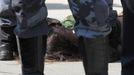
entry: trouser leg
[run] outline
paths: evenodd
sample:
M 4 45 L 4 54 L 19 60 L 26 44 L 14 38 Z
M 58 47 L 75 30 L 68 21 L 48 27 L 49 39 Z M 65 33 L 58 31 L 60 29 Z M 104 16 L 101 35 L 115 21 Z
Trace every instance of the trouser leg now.
M 0 60 L 13 60 L 14 58 L 14 52 L 17 53 L 17 46 L 16 37 L 13 32 L 14 27 L 13 26 L 9 26 L 7 27 L 1 26 L 0 29 Z
M 13 57 L 13 52 L 14 50 L 17 51 L 17 47 L 16 38 L 14 34 L 13 33 L 14 28 L 16 24 L 16 19 L 15 14 L 11 8 L 10 5 L 11 7 L 10 2 L 12 0 L 0 0 L 0 6 L 1 4 L 0 11 L 0 60 L 11 60 L 15 57 Z
M 133 34 L 134 30 L 134 25 L 133 18 L 134 20 L 134 15 L 128 8 L 125 2 L 125 0 L 122 0 L 123 10 L 123 15 L 124 13 L 123 20 L 123 46 L 122 51 L 123 49 L 122 53 L 122 57 L 121 55 L 122 59 L 121 57 L 122 67 L 122 75 L 134 75 L 134 50 L 133 52 L 134 48 L 134 44 L 133 46 L 134 38 Z
M 43 74 L 44 68 L 44 58 L 46 51 L 46 36 L 40 36 L 31 38 L 22 39 L 24 38 L 19 38 L 20 48 L 21 57 L 22 61 L 22 74 L 25 75 L 45 75 Z

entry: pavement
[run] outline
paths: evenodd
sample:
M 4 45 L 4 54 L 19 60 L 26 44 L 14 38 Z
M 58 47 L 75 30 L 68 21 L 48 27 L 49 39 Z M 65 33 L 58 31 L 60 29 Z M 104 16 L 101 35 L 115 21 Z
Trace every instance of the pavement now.
M 84 72 L 83 66 L 81 61 L 76 61 L 78 62 L 45 62 L 45 69 L 44 71 L 45 75 L 85 75 Z M 46 2 L 48 9 L 48 17 L 59 19 L 61 22 L 66 16 L 71 15 L 71 12 L 68 5 L 67 0 L 46 0 Z M 0 75 L 19 75 L 21 72 L 21 65 L 19 60 L 14 60 L 12 61 L 0 61 Z M 121 66 L 120 62 L 117 62 L 113 63 L 109 63 L 109 75 L 121 75 L 120 70 L 121 72 Z M 118 11 L 118 13 L 122 12 L 122 8 L 120 2 L 120 0 L 114 0 L 114 9 Z
M 45 69 L 44 71 L 45 75 L 85 75 L 84 72 L 83 65 L 81 61 L 76 61 L 78 62 L 46 62 L 45 65 Z M 21 73 L 21 66 L 19 61 L 17 60 L 18 61 L 14 60 L 16 61 L 0 61 L 0 75 L 20 75 Z M 121 68 L 120 62 L 115 62 L 117 63 L 109 63 L 109 75 L 121 75 L 120 73 L 121 69 L 120 66 Z

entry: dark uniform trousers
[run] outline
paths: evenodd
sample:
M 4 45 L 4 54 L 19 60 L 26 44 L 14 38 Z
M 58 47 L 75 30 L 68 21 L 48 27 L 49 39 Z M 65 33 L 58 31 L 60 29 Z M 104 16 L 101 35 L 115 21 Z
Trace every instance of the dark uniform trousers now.
M 83 58 L 83 64 L 85 71 L 85 75 L 108 75 L 108 54 L 107 41 L 106 37 L 108 36 L 111 31 L 111 27 L 108 23 L 107 21 L 110 15 L 110 13 L 112 9 L 112 0 L 68 0 L 69 2 L 70 8 L 76 21 L 74 28 L 76 36 L 79 38 L 79 46 L 80 52 Z
M 46 35 L 48 32 L 48 28 L 46 20 L 47 14 L 47 10 L 43 0 L 0 0 L 0 17 L 1 15 L 0 22 L 0 26 L 8 27 L 9 26 L 15 26 L 14 32 L 19 38 L 21 58 L 22 60 L 22 71 L 23 75 L 43 75 L 43 67 L 44 69 L 43 61 L 44 61 L 43 57 L 45 53 L 45 43 Z M 85 70 L 86 75 L 108 75 L 108 67 L 106 51 L 107 51 L 106 45 L 106 41 L 105 37 L 111 32 L 111 28 L 110 25 L 108 25 L 106 21 L 109 16 L 109 4 L 113 1 L 109 0 L 68 0 L 70 7 L 71 10 L 76 21 L 75 27 L 74 27 L 76 35 L 80 38 L 79 42 L 84 42 L 82 43 L 84 44 L 80 43 L 80 47 L 83 58 L 83 62 Z M 15 16 L 16 20 L 10 17 L 12 17 L 15 12 Z M 41 41 L 44 40 L 44 42 Z
M 46 39 L 48 31 L 48 26 L 46 20 L 47 15 L 47 11 L 46 7 L 44 3 L 45 0 L 0 0 L 0 32 L 0 39 L 2 40 L 0 43 L 3 46 L 8 43 L 10 42 L 11 43 L 8 38 L 12 35 L 15 37 L 14 33 L 18 36 L 20 48 L 20 52 L 22 63 L 22 74 L 25 75 L 44 75 L 43 70 L 44 72 L 44 57 L 46 50 Z
M 123 48 L 122 55 L 122 61 L 121 59 L 122 65 L 122 75 L 134 75 L 134 43 L 133 45 L 134 41 L 134 34 L 133 36 L 134 28 L 134 11 L 133 13 L 134 9 L 133 10 L 134 6 L 134 5 L 132 6 L 133 2 L 133 0 L 128 0 L 124 1 L 126 0 L 120 0 L 122 1 L 123 9 L 123 16 L 124 14 L 123 19 L 123 24 L 124 22 L 123 27 L 123 46 L 122 50 Z M 132 4 L 128 2 L 131 1 L 132 1 Z M 131 9 L 130 5 L 131 6 L 133 7 Z

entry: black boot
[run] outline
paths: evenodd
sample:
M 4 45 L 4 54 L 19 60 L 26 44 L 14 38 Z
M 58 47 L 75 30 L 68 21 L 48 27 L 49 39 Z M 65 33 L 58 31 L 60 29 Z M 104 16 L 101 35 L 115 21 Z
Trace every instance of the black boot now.
M 19 38 L 20 48 L 21 57 L 22 61 L 22 74 L 25 75 L 45 75 L 43 74 L 44 68 L 44 58 L 46 51 L 46 36 L 39 36 L 41 37 L 37 37 L 22 39 L 24 38 Z
M 16 54 L 17 52 L 17 48 L 16 37 L 13 33 L 14 26 L 13 28 L 13 26 L 9 27 L 5 27 L 1 26 L 0 29 L 0 60 L 13 60 L 14 58 L 14 52 L 13 54 L 14 50 Z
M 122 28 L 121 25 L 122 27 L 121 23 L 122 24 L 119 20 L 118 18 L 117 20 L 118 14 L 117 16 L 117 11 L 113 10 L 112 10 L 109 17 L 109 25 L 111 25 L 112 29 L 111 33 L 107 36 L 108 40 L 106 41 L 108 41 L 109 49 L 109 62 L 115 62 L 120 60 L 121 52 L 121 32 Z
M 110 63 L 119 61 L 121 58 L 121 52 L 117 49 L 113 47 L 109 46 L 108 47 L 109 52 L 107 53 L 109 53 L 108 62 Z
M 108 62 L 107 57 L 108 59 L 107 52 L 107 46 L 106 46 L 107 44 L 104 38 L 101 38 L 93 39 L 80 37 L 79 40 L 80 49 L 83 59 L 83 63 L 85 71 L 85 74 L 88 75 L 108 75 Z

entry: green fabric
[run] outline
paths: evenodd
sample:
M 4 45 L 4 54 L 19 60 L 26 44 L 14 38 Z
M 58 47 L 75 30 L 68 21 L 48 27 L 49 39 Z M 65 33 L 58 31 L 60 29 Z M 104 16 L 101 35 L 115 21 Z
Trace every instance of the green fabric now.
M 66 17 L 65 18 L 62 22 L 62 25 L 67 28 L 72 29 L 74 28 L 75 20 L 73 16 L 71 15 L 70 15 Z

